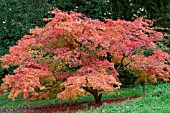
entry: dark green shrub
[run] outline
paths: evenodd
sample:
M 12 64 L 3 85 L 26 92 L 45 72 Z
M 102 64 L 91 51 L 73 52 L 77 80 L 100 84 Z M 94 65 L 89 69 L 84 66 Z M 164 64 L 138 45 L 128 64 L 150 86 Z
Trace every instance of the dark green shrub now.
M 135 87 L 136 84 L 135 83 L 137 79 L 137 77 L 134 77 L 128 70 L 124 70 L 120 72 L 118 77 L 120 81 L 122 84 L 121 88 L 122 87 Z
M 119 18 L 121 19 L 130 20 L 134 19 L 138 17 L 145 17 L 149 19 L 153 19 L 155 21 L 155 25 L 157 26 L 166 27 L 170 27 L 170 24 L 168 24 L 170 20 L 170 1 L 168 0 L 49 0 L 47 1 L 51 4 L 54 4 L 60 9 L 64 11 L 68 11 L 72 10 L 83 13 L 84 14 L 89 17 L 94 19 L 98 19 L 103 20 L 103 17 L 110 18 L 115 20 Z
M 50 9 L 52 6 L 43 0 L 0 0 L 0 12 L 1 10 L 0 19 L 0 46 L 3 47 L 5 48 L 3 49 L 8 49 L 10 46 L 15 45 L 17 40 L 21 38 L 24 34 L 28 34 L 29 33 L 29 29 L 38 26 L 43 26 L 44 24 L 43 17 L 47 15 L 47 13 Z M 2 52 L 1 54 L 3 54 Z

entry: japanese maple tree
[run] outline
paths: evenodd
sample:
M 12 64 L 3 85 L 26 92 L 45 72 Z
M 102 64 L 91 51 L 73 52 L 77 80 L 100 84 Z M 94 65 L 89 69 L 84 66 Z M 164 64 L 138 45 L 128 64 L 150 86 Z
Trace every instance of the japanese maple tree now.
M 21 40 L 19 40 L 17 45 L 10 48 L 10 52 L 1 58 L 2 66 L 7 67 L 10 65 L 18 65 L 19 67 L 14 71 L 15 75 L 8 75 L 3 79 L 3 83 L 1 86 L 1 92 L 5 92 L 10 91 L 9 98 L 13 99 L 20 93 L 22 93 L 24 98 L 43 99 L 49 99 L 49 96 L 56 94 L 59 99 L 68 99 L 70 98 L 75 99 L 79 96 L 89 95 L 90 94 L 94 96 L 96 103 L 100 103 L 101 99 L 103 93 L 110 93 L 120 88 L 121 84 L 118 78 L 119 73 L 122 68 L 130 71 L 135 76 L 139 78 L 138 80 L 143 81 L 156 82 L 157 77 L 166 81 L 168 81 L 170 77 L 169 72 L 170 74 L 170 55 L 161 51 L 156 48 L 155 42 L 163 39 L 162 33 L 149 29 L 149 26 L 153 24 L 152 21 L 139 18 L 132 22 L 121 20 L 113 21 L 115 20 L 105 19 L 105 23 L 98 20 L 93 20 L 83 16 L 79 13 L 72 12 L 63 12 L 57 9 L 51 12 L 54 16 L 54 18 L 47 18 L 44 20 L 49 21 L 44 28 L 31 29 L 29 35 L 25 35 Z M 154 51 L 152 55 L 148 56 L 144 56 L 142 47 L 150 48 Z M 139 51 L 140 54 L 136 54 L 135 51 Z M 116 68 L 115 65 L 119 65 Z

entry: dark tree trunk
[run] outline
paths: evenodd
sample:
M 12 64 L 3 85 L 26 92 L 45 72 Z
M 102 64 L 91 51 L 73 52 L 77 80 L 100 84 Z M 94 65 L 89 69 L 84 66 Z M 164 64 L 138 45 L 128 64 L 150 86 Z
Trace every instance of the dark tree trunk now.
M 97 89 L 96 89 L 85 87 L 82 88 L 85 89 L 85 90 L 93 95 L 95 99 L 95 103 L 98 104 L 100 104 L 101 103 L 102 93 L 99 94 Z
M 97 95 L 93 95 L 95 99 L 95 103 L 98 104 L 102 103 L 101 102 L 101 100 L 102 94 L 95 94 Z
M 142 87 L 143 93 L 142 91 L 143 94 L 141 95 L 145 96 L 146 90 L 146 83 L 144 83 L 146 82 L 142 83 L 141 87 L 142 85 Z

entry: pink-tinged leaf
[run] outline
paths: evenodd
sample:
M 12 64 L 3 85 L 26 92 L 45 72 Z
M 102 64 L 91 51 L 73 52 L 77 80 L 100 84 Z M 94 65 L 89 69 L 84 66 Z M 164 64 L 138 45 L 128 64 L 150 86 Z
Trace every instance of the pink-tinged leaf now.
M 66 79 L 71 76 L 72 76 L 72 74 L 68 72 L 57 72 L 55 75 L 56 78 L 60 80 L 62 80 Z

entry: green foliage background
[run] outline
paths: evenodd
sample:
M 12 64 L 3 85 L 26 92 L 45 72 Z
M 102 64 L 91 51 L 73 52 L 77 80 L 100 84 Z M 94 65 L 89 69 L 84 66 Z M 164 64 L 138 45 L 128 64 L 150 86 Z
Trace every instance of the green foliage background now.
M 65 11 L 73 10 L 85 14 L 85 15 L 94 19 L 98 19 L 102 20 L 104 18 L 102 17 L 110 18 L 114 20 L 119 19 L 117 18 L 128 20 L 132 20 L 138 17 L 140 17 L 144 16 L 147 18 L 152 19 L 156 21 L 155 24 L 157 26 L 166 27 L 170 27 L 170 25 L 168 24 L 170 21 L 170 1 L 168 0 L 48 0 L 48 2 L 52 4 L 56 4 L 56 8 L 57 7 L 62 10 Z

